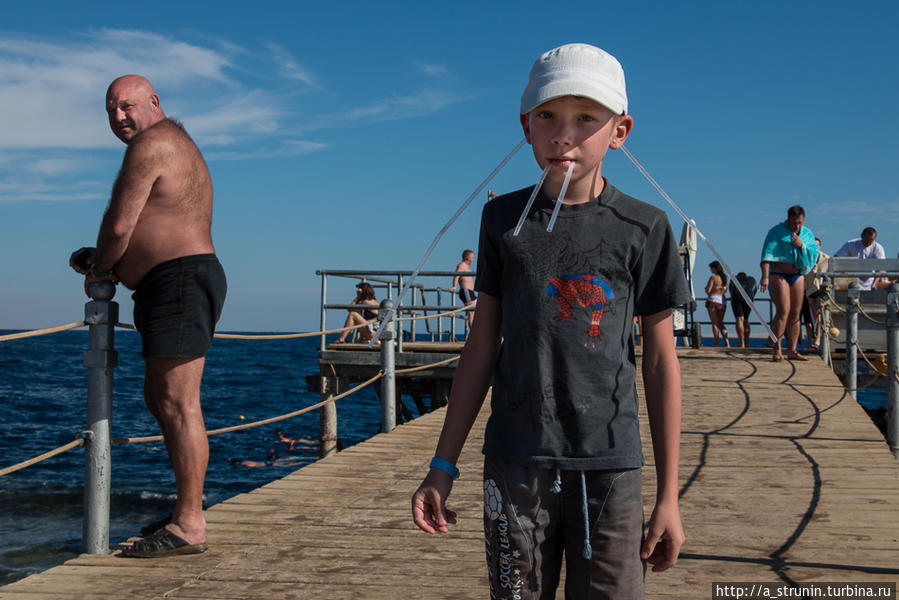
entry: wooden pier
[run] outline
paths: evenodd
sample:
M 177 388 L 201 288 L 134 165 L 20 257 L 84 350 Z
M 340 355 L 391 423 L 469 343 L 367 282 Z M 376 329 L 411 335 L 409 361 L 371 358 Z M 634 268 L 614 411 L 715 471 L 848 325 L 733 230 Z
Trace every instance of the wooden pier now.
M 380 362 L 380 341 L 370 348 L 367 343 L 354 343 L 331 344 L 319 353 L 320 377 L 339 380 L 338 389 L 345 389 L 347 383 L 363 381 L 378 373 L 383 367 Z M 452 363 L 418 371 L 411 375 L 402 375 L 398 377 L 397 393 L 426 395 L 438 400 L 440 404 L 444 404 L 449 390 L 449 384 L 455 372 L 456 363 Z M 458 355 L 462 349 L 464 342 L 404 342 L 402 351 L 395 352 L 395 368 L 399 370 L 415 368 L 440 363 Z M 317 391 L 314 385 L 310 385 L 310 391 Z M 328 383 L 327 386 L 333 388 L 334 383 Z
M 681 469 L 681 508 L 687 539 L 678 566 L 664 573 L 647 573 L 647 598 L 711 599 L 713 582 L 760 582 L 785 585 L 818 582 L 895 582 L 899 577 L 899 525 L 894 504 L 899 496 L 899 466 L 871 421 L 821 361 L 772 363 L 767 352 L 717 349 L 680 350 L 684 403 Z M 457 481 L 449 505 L 459 513 L 459 523 L 448 536 L 428 536 L 413 527 L 409 500 L 427 468 L 443 418 L 442 409 L 318 462 L 255 491 L 232 498 L 207 510 L 210 550 L 202 555 L 149 560 L 85 555 L 0 589 L 0 599 L 71 598 L 190 598 L 195 599 L 292 598 L 363 599 L 487 598 L 482 533 L 481 433 L 488 411 L 485 407 L 459 462 L 463 477 Z M 648 463 L 644 475 L 647 516 L 653 499 L 654 477 L 650 445 L 644 440 Z

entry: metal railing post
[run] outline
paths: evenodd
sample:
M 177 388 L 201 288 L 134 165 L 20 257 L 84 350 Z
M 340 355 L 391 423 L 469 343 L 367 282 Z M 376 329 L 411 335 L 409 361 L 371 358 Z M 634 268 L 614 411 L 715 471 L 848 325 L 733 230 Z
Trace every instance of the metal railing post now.
M 403 336 L 402 325 L 395 321 L 395 323 L 391 325 L 390 331 L 394 331 L 397 335 L 397 351 L 402 352 L 403 350 Z M 402 316 L 401 311 L 403 300 L 403 298 L 399 297 L 397 299 L 396 310 L 394 320 Z M 402 291 L 404 283 L 404 279 L 402 274 L 398 274 L 398 292 Z M 412 289 L 414 295 L 414 288 L 413 290 Z
M 449 317 L 450 319 L 450 333 L 448 341 L 452 342 L 456 342 L 456 320 L 457 314 L 454 314 Z M 457 295 L 454 291 L 451 296 L 451 310 L 455 310 L 456 306 L 456 301 Z
M 443 317 L 438 316 L 436 320 L 437 342 L 442 342 L 443 328 Z M 442 291 L 439 285 L 436 289 L 437 306 L 442 306 Z M 443 310 L 438 310 L 437 313 L 440 314 Z M 433 336 L 432 332 L 432 341 L 434 341 Z
M 417 321 L 413 320 L 409 322 L 410 328 L 410 341 L 416 341 L 416 327 Z M 416 305 L 416 300 L 415 296 L 416 288 L 413 287 L 411 290 L 412 298 L 412 308 L 414 309 Z M 411 317 L 418 317 L 417 311 L 413 310 L 410 314 Z M 422 300 L 421 306 L 423 306 L 427 304 Z M 402 337 L 402 331 L 400 331 L 400 337 Z
M 845 385 L 854 400 L 857 396 L 857 351 L 859 302 L 861 289 L 859 284 L 854 281 L 849 286 L 847 296 L 846 354 L 847 372 Z
M 319 435 L 320 446 L 319 451 L 319 457 L 324 458 L 337 452 L 338 432 L 337 409 L 336 402 L 332 401 L 319 409 L 320 430 Z M 324 401 L 333 396 L 339 395 L 342 391 L 342 378 L 336 377 L 321 377 L 321 400 Z
M 382 419 L 381 432 L 387 433 L 393 430 L 396 424 L 395 359 L 393 339 L 394 335 L 394 319 L 381 324 L 382 332 L 380 338 L 380 354 L 381 368 L 384 374 L 381 381 L 381 393 Z M 393 302 L 386 298 L 380 304 L 382 314 L 386 314 L 393 306 Z
M 895 458 L 899 459 L 899 284 L 894 283 L 889 286 L 887 297 L 887 349 L 888 353 L 887 372 L 888 399 L 887 412 L 887 439 Z
M 109 554 L 109 519 L 111 464 L 110 435 L 112 411 L 113 375 L 117 360 L 117 353 L 114 348 L 114 328 L 118 320 L 118 304 L 111 301 L 116 291 L 113 282 L 103 281 L 90 284 L 88 291 L 92 300 L 85 305 L 85 321 L 89 326 L 89 341 L 88 348 L 83 357 L 83 365 L 88 368 L 85 452 L 84 513 L 82 548 L 85 554 Z
M 819 323 L 821 340 L 821 353 L 826 365 L 832 366 L 832 362 L 830 344 L 830 331 L 832 327 L 831 314 L 829 306 L 829 299 L 831 296 L 832 286 L 827 280 L 822 284 L 821 293 L 818 298 L 820 315 Z
M 325 331 L 326 325 L 326 309 L 324 308 L 327 303 L 326 297 L 327 293 L 327 275 L 323 273 L 322 275 L 321 288 L 321 304 L 320 327 L 319 331 Z M 322 333 L 320 340 L 320 350 L 324 351 L 326 347 L 326 335 Z

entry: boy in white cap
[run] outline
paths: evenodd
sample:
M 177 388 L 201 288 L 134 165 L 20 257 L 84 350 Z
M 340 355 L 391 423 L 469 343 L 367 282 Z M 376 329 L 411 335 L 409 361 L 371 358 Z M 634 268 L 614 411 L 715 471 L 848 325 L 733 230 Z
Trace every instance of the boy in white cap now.
M 444 424 L 431 469 L 412 499 L 413 520 L 427 533 L 446 532 L 456 515 L 444 506 L 458 472 L 455 463 L 492 380 L 491 415 L 485 432 L 484 465 L 486 550 L 492 598 L 555 598 L 563 554 L 566 561 L 566 598 L 642 599 L 645 560 L 658 572 L 674 565 L 684 538 L 678 507 L 678 465 L 681 403 L 680 374 L 674 345 L 671 309 L 690 300 L 674 237 L 664 212 L 618 192 L 600 173 L 606 151 L 621 147 L 634 124 L 627 107 L 624 75 L 618 60 L 596 47 L 571 43 L 545 53 L 535 63 L 521 101 L 521 125 L 546 178 L 539 193 L 531 187 L 493 199 L 483 208 L 476 282 L 479 298 L 476 318 L 458 366 Z M 656 503 L 644 537 L 640 472 L 643 460 L 639 434 L 635 358 L 630 329 L 634 314 L 642 315 L 644 336 L 642 368 L 657 473 Z M 559 196 L 565 196 L 551 232 L 546 231 Z M 531 208 L 525 208 L 532 193 L 536 198 Z

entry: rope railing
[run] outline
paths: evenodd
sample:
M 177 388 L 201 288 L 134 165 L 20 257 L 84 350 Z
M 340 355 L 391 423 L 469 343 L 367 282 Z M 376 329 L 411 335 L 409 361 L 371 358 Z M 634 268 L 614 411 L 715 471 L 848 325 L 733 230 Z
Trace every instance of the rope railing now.
M 846 313 L 846 308 L 837 302 L 833 295 L 832 290 L 828 290 L 825 296 L 828 308 L 833 311 L 842 313 Z M 886 325 L 886 321 L 879 320 L 873 317 L 865 311 L 863 304 L 860 299 L 857 305 L 861 314 L 870 321 L 878 325 Z
M 871 362 L 864 350 L 856 339 L 853 344 L 857 352 L 872 370 L 873 374 L 869 380 L 863 385 L 856 388 L 856 392 L 864 390 L 872 386 L 880 377 L 887 376 L 880 372 L 879 368 Z M 834 297 L 831 289 L 828 285 L 824 299 L 827 307 L 832 312 L 848 313 L 847 309 L 838 303 Z M 861 301 L 857 304 L 860 313 L 874 323 L 882 325 L 886 325 L 886 321 L 882 322 L 873 318 L 864 311 Z M 838 339 L 838 334 L 835 334 L 831 322 L 831 327 L 827 328 L 825 335 L 834 340 Z M 899 380 L 899 371 L 893 375 Z M 831 370 L 833 370 L 833 364 L 830 364 Z
M 846 308 L 838 303 L 833 295 L 832 289 L 828 288 L 825 296 L 827 307 L 832 311 L 844 313 L 846 312 Z
M 440 318 L 453 315 L 465 311 L 470 310 L 470 307 L 466 306 L 461 307 L 447 312 L 430 315 L 426 315 L 411 317 L 401 317 L 396 319 L 396 321 L 412 321 L 428 319 L 433 318 Z
M 0 469 L 0 476 L 4 476 L 8 474 L 28 467 L 53 457 L 64 452 L 84 444 L 84 439 L 80 438 L 48 452 L 5 468 Z
M 375 382 L 383 376 L 383 371 L 379 371 L 375 376 L 337 396 L 332 396 L 320 402 L 289 413 L 254 422 L 207 431 L 207 436 L 211 436 L 258 427 L 288 419 L 307 413 L 348 396 Z M 162 435 L 116 439 L 111 440 L 111 444 L 122 445 L 127 444 L 160 441 L 164 439 Z
M 9 334 L 0 335 L 0 342 L 29 338 L 52 334 L 81 327 L 87 324 L 83 321 L 53 327 Z
M 375 375 L 341 394 L 329 397 L 322 401 L 295 411 L 254 422 L 206 431 L 208 437 L 236 431 L 249 429 L 289 419 L 307 413 L 344 398 L 374 383 L 383 377 L 385 373 L 382 369 Z M 46 460 L 64 452 L 84 444 L 84 439 L 80 438 L 65 445 L 35 457 L 0 470 L 0 477 Z M 425 370 L 445 365 L 457 360 L 460 356 L 456 356 L 433 363 L 405 369 L 396 369 L 395 374 L 406 374 Z M 163 435 L 148 436 L 113 439 L 111 443 L 117 445 L 163 441 Z
M 870 321 L 875 324 L 885 326 L 887 321 L 881 321 L 872 317 L 865 311 L 861 302 L 859 302 L 858 307 L 861 314 Z
M 399 369 L 395 370 L 395 373 L 400 374 L 404 374 L 422 371 L 425 370 L 445 365 L 455 361 L 460 358 L 458 355 L 438 362 L 426 365 L 415 367 L 403 369 Z
M 235 334 L 215 333 L 213 337 L 221 339 L 265 340 L 294 339 L 298 338 L 315 337 L 326 334 L 339 333 L 365 327 L 377 321 L 373 319 L 361 324 L 335 329 L 314 332 L 283 334 L 261 334 L 257 335 L 243 334 Z M 134 325 L 123 323 L 116 323 L 116 327 L 133 330 L 135 329 Z
M 866 355 L 864 351 L 859 344 L 857 340 L 853 345 L 855 346 L 858 352 L 869 366 L 879 376 L 881 375 L 880 370 L 876 365 L 874 365 Z
M 264 340 L 293 339 L 311 337 L 316 337 L 327 334 L 340 333 L 366 327 L 371 324 L 377 321 L 374 319 L 361 324 L 335 329 L 313 332 L 286 334 L 268 334 L 258 335 L 236 334 L 229 334 L 215 333 L 214 337 L 222 339 Z
M 339 328 L 313 332 L 284 334 L 251 335 L 245 334 L 235 334 L 215 333 L 213 337 L 221 339 L 264 340 L 276 340 L 315 337 L 363 328 L 377 322 L 376 318 L 361 324 Z M 53 334 L 82 327 L 88 324 L 83 321 L 53 327 L 1 335 L 0 342 L 16 340 Z M 437 314 L 398 318 L 397 321 L 413 321 L 447 317 L 470 309 L 470 307 L 464 306 L 457 309 Z M 123 329 L 136 330 L 135 326 L 131 324 L 118 322 L 115 326 Z

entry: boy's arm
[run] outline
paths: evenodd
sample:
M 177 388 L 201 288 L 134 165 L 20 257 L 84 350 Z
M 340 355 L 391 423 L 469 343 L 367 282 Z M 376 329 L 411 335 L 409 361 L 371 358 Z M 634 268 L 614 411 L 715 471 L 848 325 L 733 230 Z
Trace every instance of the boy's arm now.
M 452 290 L 455 291 L 459 282 L 460 277 L 461 276 L 457 275 L 453 278 L 452 286 Z M 459 263 L 456 267 L 455 271 L 458 272 L 463 263 Z
M 477 310 L 471 331 L 463 349 L 455 374 L 444 423 L 435 455 L 455 465 L 470 430 L 479 412 L 489 385 L 500 341 L 501 305 L 498 299 L 482 292 L 478 299 Z M 412 499 L 412 511 L 414 523 L 426 533 L 448 532 L 447 524 L 455 524 L 455 513 L 446 509 L 445 502 L 451 490 L 453 480 L 446 472 L 432 467 Z
M 662 571 L 674 565 L 685 538 L 678 508 L 678 472 L 681 419 L 681 387 L 680 370 L 675 350 L 671 310 L 666 310 L 643 318 L 644 336 L 642 371 L 656 468 L 657 482 L 656 503 L 648 526 L 645 540 L 641 552 L 641 558 L 653 565 L 652 571 Z

